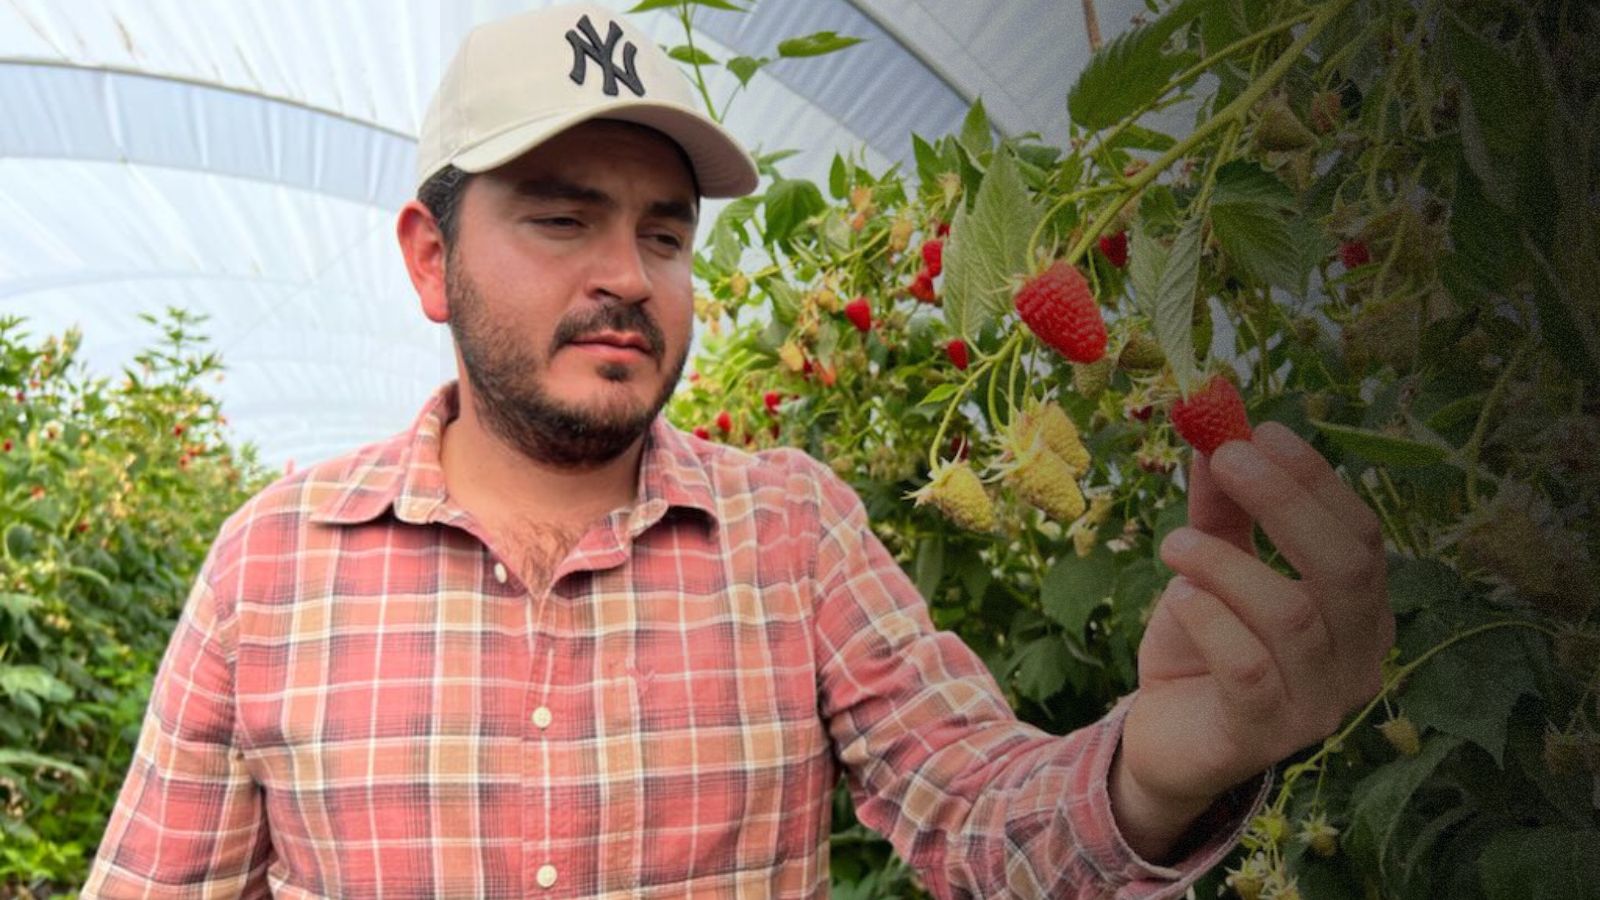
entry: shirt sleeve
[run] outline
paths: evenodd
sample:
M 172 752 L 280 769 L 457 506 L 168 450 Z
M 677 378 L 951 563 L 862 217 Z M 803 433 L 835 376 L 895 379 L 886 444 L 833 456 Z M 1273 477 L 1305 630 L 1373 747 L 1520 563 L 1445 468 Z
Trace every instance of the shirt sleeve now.
M 861 821 L 886 836 L 937 898 L 1006 897 L 1139 898 L 1174 897 L 1225 857 L 1268 792 L 1266 775 L 1223 797 L 1196 825 L 1194 846 L 1172 865 L 1156 865 L 1137 856 L 1117 830 L 1107 784 L 1131 696 L 1123 699 L 1104 719 L 1062 737 L 1019 721 L 987 667 L 956 635 L 934 629 L 924 599 L 870 530 L 860 499 L 830 473 L 822 476 L 821 540 L 816 561 L 816 632 L 821 710 L 848 779 Z
M 266 871 L 273 855 L 260 790 L 248 773 L 234 740 L 233 621 L 219 611 L 217 596 L 203 573 L 191 592 L 157 674 L 135 754 L 81 897 L 86 898 L 195 898 L 268 896 Z

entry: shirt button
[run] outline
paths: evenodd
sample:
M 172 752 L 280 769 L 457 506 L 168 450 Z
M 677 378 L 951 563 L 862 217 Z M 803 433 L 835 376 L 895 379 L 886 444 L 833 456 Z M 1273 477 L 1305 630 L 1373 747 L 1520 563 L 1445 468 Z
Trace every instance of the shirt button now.
M 541 706 L 536 709 L 532 715 L 532 720 L 535 726 L 542 730 L 546 728 L 551 724 L 553 717 L 552 713 L 547 707 Z
M 506 584 L 508 577 L 507 570 L 503 563 L 496 561 L 493 571 L 496 581 L 501 584 Z
M 549 888 L 553 886 L 557 879 L 557 872 L 554 866 L 549 864 L 545 864 L 540 867 L 536 874 L 536 879 L 539 886 L 543 888 Z

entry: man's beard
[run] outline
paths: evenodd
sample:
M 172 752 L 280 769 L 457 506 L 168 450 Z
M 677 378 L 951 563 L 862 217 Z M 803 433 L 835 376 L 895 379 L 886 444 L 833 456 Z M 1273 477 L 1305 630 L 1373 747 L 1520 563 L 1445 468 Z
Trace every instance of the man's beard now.
M 447 262 L 446 291 L 450 312 L 449 324 L 472 388 L 474 410 L 491 432 L 533 461 L 562 468 L 592 469 L 617 458 L 645 433 L 676 387 L 686 361 L 687 347 L 680 353 L 653 404 L 643 409 L 630 409 L 626 400 L 590 408 L 565 405 L 550 397 L 541 384 L 541 373 L 548 370 L 531 347 L 518 342 L 513 329 L 499 328 L 485 316 L 483 300 L 458 260 Z M 649 343 L 651 356 L 660 361 L 666 349 L 664 335 L 652 318 L 633 302 L 595 307 L 592 315 L 572 315 L 558 323 L 544 357 L 546 362 L 568 341 L 603 330 L 639 334 Z M 630 377 L 630 369 L 620 364 L 604 364 L 598 369 L 603 378 L 621 383 Z

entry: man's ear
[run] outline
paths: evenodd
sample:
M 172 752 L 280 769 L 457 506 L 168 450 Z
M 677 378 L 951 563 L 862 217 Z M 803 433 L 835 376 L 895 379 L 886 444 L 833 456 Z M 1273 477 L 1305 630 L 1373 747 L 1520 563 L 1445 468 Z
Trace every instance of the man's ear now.
M 421 302 L 424 313 L 432 322 L 447 323 L 449 311 L 445 287 L 447 250 L 437 222 L 430 211 L 419 201 L 413 199 L 404 205 L 399 213 L 396 228 L 397 238 L 407 271 Z

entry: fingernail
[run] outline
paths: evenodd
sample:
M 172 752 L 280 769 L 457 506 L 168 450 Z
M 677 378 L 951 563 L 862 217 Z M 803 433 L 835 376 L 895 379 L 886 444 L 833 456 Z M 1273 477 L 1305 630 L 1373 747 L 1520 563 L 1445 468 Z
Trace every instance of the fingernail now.
M 1287 451 L 1294 450 L 1300 439 L 1292 430 L 1278 422 L 1265 422 L 1254 429 L 1253 438 L 1256 442 L 1264 444 L 1272 449 Z
M 1196 545 L 1198 538 L 1194 530 L 1188 526 L 1182 526 L 1169 533 L 1163 542 L 1164 549 L 1171 553 L 1184 554 L 1193 549 Z
M 1215 451 L 1212 457 L 1213 468 L 1220 468 L 1231 471 L 1237 476 L 1245 478 L 1256 478 L 1264 474 L 1264 460 L 1260 452 L 1245 441 L 1235 440 L 1224 444 Z

